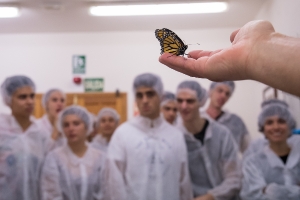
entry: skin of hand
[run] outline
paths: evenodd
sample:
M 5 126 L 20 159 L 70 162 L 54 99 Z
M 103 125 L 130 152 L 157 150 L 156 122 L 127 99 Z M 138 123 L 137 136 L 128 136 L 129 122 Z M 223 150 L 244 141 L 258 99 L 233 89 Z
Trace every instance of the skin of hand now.
M 233 45 L 228 48 L 212 51 L 197 50 L 189 52 L 188 58 L 180 56 L 172 56 L 168 53 L 161 55 L 159 59 L 160 62 L 177 71 L 193 77 L 206 78 L 213 81 L 242 80 L 249 79 L 258 81 L 290 93 L 300 96 L 300 68 L 297 64 L 300 60 L 297 55 L 300 49 L 300 39 L 293 38 L 276 33 L 271 23 L 267 21 L 253 21 L 248 23 L 241 28 L 233 32 L 229 38 Z
M 214 197 L 210 194 L 208 192 L 208 194 L 194 198 L 194 200 L 214 200 Z

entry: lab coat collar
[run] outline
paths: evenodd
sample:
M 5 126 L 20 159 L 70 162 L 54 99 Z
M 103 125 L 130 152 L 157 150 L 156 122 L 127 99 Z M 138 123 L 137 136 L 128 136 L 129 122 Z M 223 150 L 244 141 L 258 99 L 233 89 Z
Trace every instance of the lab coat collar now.
M 163 124 L 164 120 L 160 115 L 158 118 L 157 118 L 153 120 L 139 115 L 140 116 L 135 117 L 131 122 L 136 126 L 143 129 L 143 130 L 145 129 L 147 130 L 153 128 L 157 128 Z
M 194 134 L 188 131 L 184 125 L 182 120 L 179 124 L 178 122 L 177 128 L 183 132 L 188 139 L 198 141 L 194 136 Z M 207 117 L 204 118 L 207 120 L 208 120 L 209 124 L 206 130 L 206 132 L 204 140 L 206 141 L 210 139 L 211 137 L 212 139 L 212 124 L 216 122 L 213 122 L 213 120 Z
M 264 152 L 267 158 L 269 163 L 270 163 L 271 167 L 276 168 L 274 167 L 284 168 L 286 167 L 290 169 L 296 166 L 297 164 L 300 160 L 300 153 L 299 153 L 300 148 L 296 146 L 291 146 L 291 152 L 290 152 L 288 157 L 287 162 L 284 166 L 284 164 L 280 158 L 272 151 L 268 144 L 264 149 Z
M 100 134 L 98 133 L 93 140 L 93 141 L 97 141 L 97 142 L 106 146 L 108 145 L 108 143 L 107 139 Z
M 81 164 L 87 165 L 88 166 L 92 166 L 93 164 L 94 159 L 92 153 L 92 147 L 86 142 L 87 147 L 87 151 L 85 152 L 84 156 L 80 158 L 76 155 L 75 155 L 71 149 L 68 144 L 64 144 L 66 145 L 63 147 L 65 149 L 69 159 L 70 159 L 70 161 L 73 166 L 77 166 Z
M 26 131 L 23 131 L 23 130 L 13 115 L 5 115 L 2 117 L 6 117 L 8 125 L 7 123 L 6 127 L 7 126 L 9 130 L 6 130 L 12 133 L 18 134 L 29 133 L 33 131 L 35 131 L 40 127 L 37 122 L 35 118 L 32 116 L 31 115 L 30 120 L 32 124 L 28 127 Z

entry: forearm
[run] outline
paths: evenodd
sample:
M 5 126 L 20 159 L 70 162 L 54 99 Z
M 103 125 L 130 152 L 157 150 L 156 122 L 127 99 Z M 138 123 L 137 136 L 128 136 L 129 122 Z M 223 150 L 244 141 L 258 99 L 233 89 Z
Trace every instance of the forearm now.
M 290 37 L 277 33 L 273 33 L 268 36 L 264 36 L 253 48 L 252 53 L 248 59 L 253 61 L 252 63 L 248 63 L 247 71 L 251 79 L 258 81 L 287 92 L 291 93 L 295 95 L 300 96 L 300 39 Z

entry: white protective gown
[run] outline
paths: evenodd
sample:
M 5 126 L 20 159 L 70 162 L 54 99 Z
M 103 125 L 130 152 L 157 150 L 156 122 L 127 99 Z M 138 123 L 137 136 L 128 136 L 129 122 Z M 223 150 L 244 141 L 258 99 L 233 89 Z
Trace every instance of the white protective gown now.
M 238 146 L 240 152 L 242 153 L 246 152 L 245 151 L 248 147 L 251 141 L 251 138 L 246 126 L 241 118 L 235 114 L 231 113 L 225 111 L 220 118 L 216 120 L 219 123 L 227 127 L 230 131 Z M 201 112 L 201 115 L 212 120 L 212 118 L 206 113 L 208 112 Z
M 251 142 L 248 148 L 245 152 L 243 156 L 245 158 L 253 154 L 261 152 L 269 143 L 267 139 L 262 137 L 263 138 L 259 138 Z M 291 145 L 296 145 L 296 144 L 300 145 L 300 135 L 292 135 L 288 138 L 287 143 Z
M 108 153 L 110 169 L 109 176 L 109 187 L 111 192 L 110 196 L 112 200 L 192 200 L 192 191 L 189 178 L 186 146 L 184 140 L 183 134 L 169 124 L 161 117 L 154 120 L 139 116 L 125 123 L 118 127 L 111 139 L 109 146 Z
M 109 144 L 106 138 L 105 139 L 102 135 L 98 134 L 93 138 L 93 139 L 91 143 L 91 146 L 102 151 L 106 153 L 108 148 L 108 144 Z
M 48 146 L 48 141 L 38 124 L 33 118 L 32 123 L 28 129 L 24 132 L 18 123 L 12 115 L 7 115 L 1 114 L 0 117 L 0 200 L 40 200 L 39 190 L 41 169 Z
M 242 200 L 300 200 L 300 150 L 299 145 L 291 146 L 292 149 L 288 157 L 286 165 L 270 148 L 267 144 L 263 150 L 258 153 L 250 155 L 243 163 L 243 185 L 241 193 Z
M 43 167 L 41 179 L 42 196 L 42 200 L 107 200 L 106 196 L 106 187 L 105 185 L 107 180 L 106 169 L 106 158 L 105 154 L 87 144 L 88 148 L 85 154 L 82 158 L 77 157 L 67 145 L 57 148 L 48 154 L 46 158 L 44 167 Z
M 189 164 L 189 169 L 193 186 L 194 197 L 205 195 L 208 192 L 213 196 L 215 200 L 222 200 L 220 199 L 233 200 L 238 199 L 238 195 L 241 187 L 241 162 L 238 156 L 238 148 L 231 134 L 227 128 L 217 123 L 213 120 L 209 120 L 209 121 L 204 140 L 204 146 L 200 141 L 194 137 L 194 135 L 187 130 L 182 123 L 178 124 L 178 128 L 185 134 L 185 138 L 188 150 Z
M 44 115 L 43 117 L 37 120 L 37 122 L 44 130 L 44 132 L 48 138 L 52 141 L 51 144 L 53 146 L 49 147 L 51 148 L 51 150 L 64 145 L 65 143 L 66 145 L 66 139 L 62 134 L 57 140 L 53 140 L 51 136 L 52 136 L 53 130 L 53 128 L 51 124 L 47 115 Z

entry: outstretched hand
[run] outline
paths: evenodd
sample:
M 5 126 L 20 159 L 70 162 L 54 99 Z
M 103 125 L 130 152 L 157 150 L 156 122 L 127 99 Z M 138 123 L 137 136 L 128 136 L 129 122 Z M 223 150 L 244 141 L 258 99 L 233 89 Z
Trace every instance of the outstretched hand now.
M 266 21 L 252 21 L 243 26 L 242 28 L 233 32 L 230 37 L 230 41 L 232 42 L 232 46 L 228 48 L 214 51 L 197 50 L 189 52 L 188 58 L 177 56 L 172 56 L 168 53 L 163 54 L 159 59 L 160 62 L 177 71 L 193 77 L 206 78 L 215 81 L 235 80 L 252 79 L 252 74 L 256 72 L 262 64 L 259 58 L 256 54 L 260 51 L 259 44 L 264 40 L 268 39 L 275 31 L 271 23 Z

